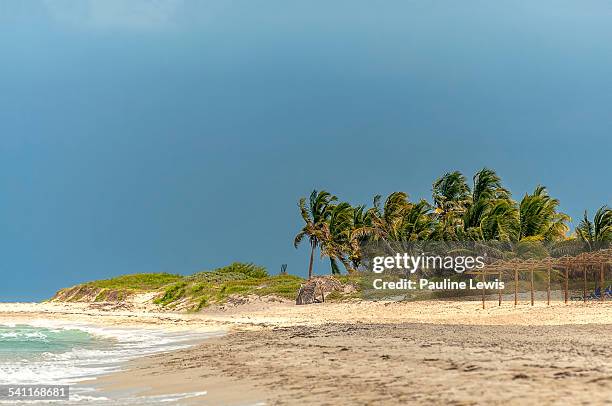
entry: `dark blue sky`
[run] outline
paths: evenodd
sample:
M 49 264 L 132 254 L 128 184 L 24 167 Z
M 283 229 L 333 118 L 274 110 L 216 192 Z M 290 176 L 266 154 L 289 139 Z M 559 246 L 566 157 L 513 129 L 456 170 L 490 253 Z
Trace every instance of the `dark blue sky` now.
M 485 165 L 496 169 L 517 198 L 542 182 L 572 218 L 612 201 L 610 163 L 612 142 L 612 5 L 609 1 L 284 1 L 0 0 L 0 253 L 1 301 L 49 298 L 58 288 L 89 280 L 136 272 L 190 273 L 239 261 L 253 261 L 276 273 L 281 263 L 288 263 L 290 273 L 306 274 L 308 249 L 294 250 L 291 240 L 301 225 L 295 202 L 315 188 L 325 188 L 353 203 L 369 203 L 373 194 L 404 190 L 414 199 L 430 196 L 431 182 L 446 171 L 458 169 L 469 175 Z M 328 273 L 327 261 L 316 270 Z

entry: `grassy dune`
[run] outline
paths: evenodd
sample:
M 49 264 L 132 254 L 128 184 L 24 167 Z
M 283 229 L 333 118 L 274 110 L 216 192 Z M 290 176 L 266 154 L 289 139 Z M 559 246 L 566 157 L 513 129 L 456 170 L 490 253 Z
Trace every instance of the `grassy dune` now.
M 119 276 L 111 279 L 87 282 L 84 285 L 89 287 L 107 289 L 120 290 L 125 290 L 137 292 L 144 292 L 159 289 L 170 284 L 182 280 L 184 277 L 180 275 L 165 273 L 145 273 L 141 274 L 132 274 Z
M 208 272 L 201 272 L 183 278 L 167 286 L 163 294 L 154 301 L 158 304 L 170 307 L 187 302 L 193 303 L 192 309 L 198 310 L 210 304 L 224 302 L 232 295 L 255 295 L 262 296 L 271 295 L 289 299 L 294 299 L 303 279 L 296 276 L 288 275 L 269 276 L 265 269 L 251 264 L 234 263 L 234 264 Z
M 269 276 L 265 268 L 252 264 L 234 263 L 228 266 L 187 276 L 165 273 L 148 273 L 124 275 L 109 279 L 87 282 L 73 287 L 60 290 L 52 299 L 56 301 L 83 301 L 87 302 L 116 301 L 122 301 L 136 294 L 145 293 L 157 293 L 153 302 L 169 309 L 178 308 L 182 310 L 199 310 L 211 304 L 222 304 L 233 295 L 244 296 L 252 295 L 263 296 L 274 296 L 293 300 L 299 288 L 304 279 L 291 275 Z

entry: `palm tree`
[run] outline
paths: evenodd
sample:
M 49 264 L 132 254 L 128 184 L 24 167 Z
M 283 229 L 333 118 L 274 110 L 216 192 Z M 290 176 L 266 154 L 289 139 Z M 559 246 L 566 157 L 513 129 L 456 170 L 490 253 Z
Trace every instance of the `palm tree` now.
M 348 255 L 354 270 L 360 266 L 362 260 L 361 247 L 368 239 L 372 229 L 371 212 L 367 210 L 365 205 L 361 205 L 353 208 L 353 218 L 349 241 L 349 248 Z
M 322 255 L 329 256 L 332 274 L 339 274 L 341 273 L 336 261 L 341 261 L 348 273 L 353 271 L 348 259 L 352 248 L 351 241 L 351 237 L 353 229 L 353 209 L 349 203 L 343 202 L 337 205 L 331 206 L 330 213 L 325 230 L 325 237 L 320 242 Z
M 598 249 L 611 242 L 612 242 L 612 210 L 605 205 L 598 209 L 592 222 L 589 220 L 587 211 L 585 210 L 583 218 L 576 229 L 576 233 L 580 239 L 586 243 L 589 250 Z
M 432 186 L 432 195 L 435 207 L 435 238 L 441 240 L 457 240 L 457 229 L 463 226 L 463 216 L 470 201 L 470 189 L 464 176 L 458 171 L 454 171 L 445 174 L 434 182 Z
M 499 241 L 506 242 L 515 241 L 518 233 L 518 211 L 515 202 L 510 199 L 502 199 L 498 200 L 493 200 L 489 202 L 489 206 L 478 228 L 478 230 L 483 241 Z
M 426 201 L 410 202 L 405 192 L 393 192 L 384 200 L 381 195 L 374 196 L 372 208 L 362 206 L 354 207 L 345 202 L 334 204 L 336 197 L 325 191 L 313 191 L 309 199 L 301 198 L 298 204 L 305 224 L 295 237 L 294 244 L 296 248 L 306 236 L 309 240 L 311 247 L 308 276 L 312 278 L 314 253 L 319 246 L 322 257 L 329 256 L 332 273 L 340 273 L 339 262 L 350 272 L 360 267 L 362 260 L 362 248 L 364 243 L 381 241 L 385 250 L 393 253 L 395 244 L 416 241 L 498 241 L 500 245 L 507 246 L 512 242 L 519 242 L 517 253 L 531 249 L 531 242 L 568 242 L 566 238 L 570 217 L 559 211 L 559 200 L 551 197 L 544 186 L 537 186 L 532 194 L 526 194 L 519 203 L 513 200 L 509 191 L 503 187 L 500 177 L 492 169 L 484 168 L 474 175 L 472 187 L 468 185 L 464 176 L 458 171 L 446 173 L 432 184 L 433 207 Z M 598 249 L 612 242 L 612 209 L 602 205 L 591 222 L 586 211 L 583 219 L 576 229 L 577 237 L 588 245 L 589 250 Z M 555 248 L 559 253 L 571 250 L 573 246 L 556 244 Z
M 411 203 L 404 209 L 402 230 L 403 238 L 408 241 L 412 241 L 425 240 L 429 239 L 432 234 L 434 225 L 434 220 L 431 214 L 431 206 L 426 200 L 421 200 L 416 203 Z
M 515 231 L 513 225 L 517 215 L 516 207 L 510 196 L 510 192 L 502 186 L 501 179 L 494 171 L 487 168 L 484 168 L 474 175 L 472 193 L 469 199 L 463 219 L 464 227 L 459 236 L 471 240 L 490 240 L 497 239 L 506 240 L 511 239 Z
M 545 187 L 538 185 L 532 194 L 526 194 L 521 201 L 519 207 L 519 220 L 518 241 L 524 240 L 528 239 L 532 241 L 563 241 L 569 229 L 567 223 L 572 219 L 567 215 L 557 211 L 559 204 L 559 200 L 550 197 Z
M 470 197 L 470 189 L 463 174 L 458 171 L 453 171 L 445 174 L 434 182 L 432 186 L 432 197 L 436 206 L 442 213 L 457 211 L 462 211 L 465 207 Z
M 382 240 L 387 242 L 392 241 L 401 241 L 403 236 L 404 218 L 405 213 L 410 204 L 406 193 L 402 192 L 394 192 L 389 195 L 385 201 L 384 205 L 381 207 L 382 196 L 376 195 L 373 200 L 373 207 L 369 210 L 369 214 L 371 221 L 371 228 L 367 231 L 373 240 Z
M 335 201 L 337 198 L 326 191 L 321 191 L 313 190 L 307 203 L 306 198 L 301 198 L 298 204 L 302 218 L 305 223 L 304 227 L 298 233 L 295 237 L 294 242 L 295 249 L 299 246 L 304 237 L 308 237 L 310 243 L 311 249 L 308 274 L 308 278 L 312 279 L 313 269 L 314 251 L 319 246 L 320 242 L 326 239 L 328 234 L 328 226 L 327 221 L 330 215 L 331 202 Z
M 386 243 L 404 241 L 413 241 L 421 239 L 428 239 L 431 234 L 433 227 L 433 220 L 430 214 L 431 206 L 424 200 L 414 203 L 410 202 L 406 193 L 402 192 L 394 192 L 389 195 L 381 208 L 381 195 L 374 196 L 373 207 L 368 210 L 368 220 L 369 224 L 361 229 L 359 235 L 367 235 L 372 241 L 383 241 Z

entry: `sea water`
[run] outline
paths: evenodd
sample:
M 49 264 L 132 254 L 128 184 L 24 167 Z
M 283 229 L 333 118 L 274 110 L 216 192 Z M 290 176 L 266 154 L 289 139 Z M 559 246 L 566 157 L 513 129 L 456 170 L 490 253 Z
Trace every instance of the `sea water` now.
M 39 384 L 70 385 L 70 404 L 106 405 L 151 404 L 159 403 L 170 404 L 204 393 L 175 394 L 166 396 L 147 397 L 125 394 L 102 394 L 89 384 L 96 376 L 120 370 L 126 361 L 137 357 L 160 352 L 185 348 L 204 338 L 220 333 L 211 333 L 170 332 L 150 329 L 105 328 L 82 324 L 54 324 L 48 321 L 25 324 L 0 325 L 0 385 L 11 384 Z M 0 403 L 16 404 L 14 401 L 0 401 Z

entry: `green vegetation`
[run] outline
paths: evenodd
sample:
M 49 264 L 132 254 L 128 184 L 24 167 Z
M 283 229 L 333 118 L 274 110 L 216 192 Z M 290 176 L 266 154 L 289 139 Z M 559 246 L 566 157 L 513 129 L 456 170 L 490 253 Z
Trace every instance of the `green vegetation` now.
M 612 241 L 612 209 L 610 209 L 606 206 L 601 206 L 596 213 L 592 222 L 588 217 L 588 212 L 585 210 L 583 218 L 576 229 L 576 232 L 579 238 L 587 243 L 590 249 L 596 249 L 609 242 Z
M 239 263 L 235 262 L 228 266 L 217 269 L 213 271 L 203 272 L 197 273 L 189 277 L 191 279 L 209 281 L 215 281 L 237 279 L 251 279 L 264 278 L 268 276 L 268 274 L 265 268 L 252 264 Z
M 251 295 L 262 296 L 273 296 L 289 299 L 294 299 L 304 279 L 295 276 L 284 274 L 276 276 L 269 276 L 265 268 L 252 264 L 234 263 L 211 271 L 200 272 L 187 276 L 164 273 L 140 274 L 125 275 L 110 279 L 88 282 L 84 284 L 62 290 L 56 294 L 55 299 L 70 301 L 91 301 L 95 302 L 112 301 L 121 301 L 136 293 L 158 292 L 154 302 L 164 307 L 196 311 L 213 304 L 221 304 L 228 300 L 232 295 L 245 296 Z
M 90 282 L 83 286 L 103 289 L 94 301 L 103 301 L 110 296 L 122 298 L 126 297 L 126 292 L 160 291 L 159 295 L 153 302 L 172 309 L 180 304 L 182 308 L 198 310 L 211 304 L 219 304 L 224 302 L 232 295 L 254 295 L 261 296 L 272 295 L 284 298 L 293 299 L 304 279 L 289 275 L 269 276 L 265 268 L 252 264 L 234 263 L 211 271 L 200 272 L 187 276 L 174 275 L 165 273 L 157 274 L 138 274 L 121 276 L 113 279 Z
M 166 287 L 164 293 L 154 302 L 161 305 L 172 308 L 181 303 L 186 303 L 191 310 L 198 310 L 211 304 L 220 304 L 224 302 L 232 295 L 245 296 L 249 295 L 266 296 L 275 296 L 288 299 L 294 299 L 303 279 L 292 275 L 264 276 L 260 273 L 242 274 L 228 271 L 227 267 L 209 272 L 202 272 L 186 277 L 181 281 Z M 243 278 L 237 275 L 244 275 Z
M 185 289 L 188 283 L 180 281 L 174 284 L 167 288 L 166 289 L 163 296 L 155 300 L 155 303 L 160 304 L 164 306 L 176 301 L 183 297 L 185 293 Z
M 305 224 L 301 231 L 297 234 L 294 240 L 294 245 L 297 249 L 304 237 L 308 237 L 311 249 L 309 265 L 308 278 L 312 277 L 314 254 L 315 250 L 322 241 L 329 241 L 331 246 L 332 238 L 330 228 L 330 220 L 332 212 L 335 208 L 332 204 L 336 197 L 325 191 L 317 192 L 315 189 L 310 196 L 308 203 L 305 198 L 301 198 L 299 202 L 300 212 Z M 337 268 L 334 264 L 334 257 L 330 256 L 332 263 L 332 270 L 336 272 Z
M 136 291 L 148 291 L 161 288 L 171 283 L 181 280 L 183 277 L 179 275 L 164 273 L 148 273 L 143 274 L 132 274 L 119 276 L 111 279 L 94 281 L 84 284 L 89 287 L 106 289 Z
M 127 298 L 131 292 L 127 289 L 118 290 L 110 289 L 103 289 L 95 296 L 94 302 L 115 301 L 121 301 Z
M 405 192 L 392 192 L 384 201 L 380 195 L 375 196 L 371 207 L 361 206 L 355 207 L 346 202 L 336 203 L 338 199 L 327 191 L 313 191 L 309 199 L 301 198 L 298 204 L 304 225 L 293 240 L 296 248 L 306 237 L 310 245 L 309 279 L 312 275 L 312 265 L 316 249 L 320 247 L 321 257 L 329 257 L 332 274 L 340 274 L 338 263 L 342 263 L 349 275 L 360 266 L 362 259 L 360 247 L 364 242 L 373 241 L 399 242 L 420 241 L 497 241 L 511 243 L 553 242 L 558 243 L 573 240 L 580 242 L 588 251 L 609 245 L 612 240 L 612 209 L 606 206 L 600 207 L 592 221 L 585 215 L 573 234 L 569 234 L 569 216 L 559 211 L 559 200 L 551 197 L 544 186 L 538 185 L 531 194 L 525 194 L 518 203 L 503 185 L 501 179 L 493 170 L 485 168 L 476 173 L 469 185 L 464 175 L 457 171 L 444 174 L 432 184 L 432 203 L 425 200 L 411 202 Z

